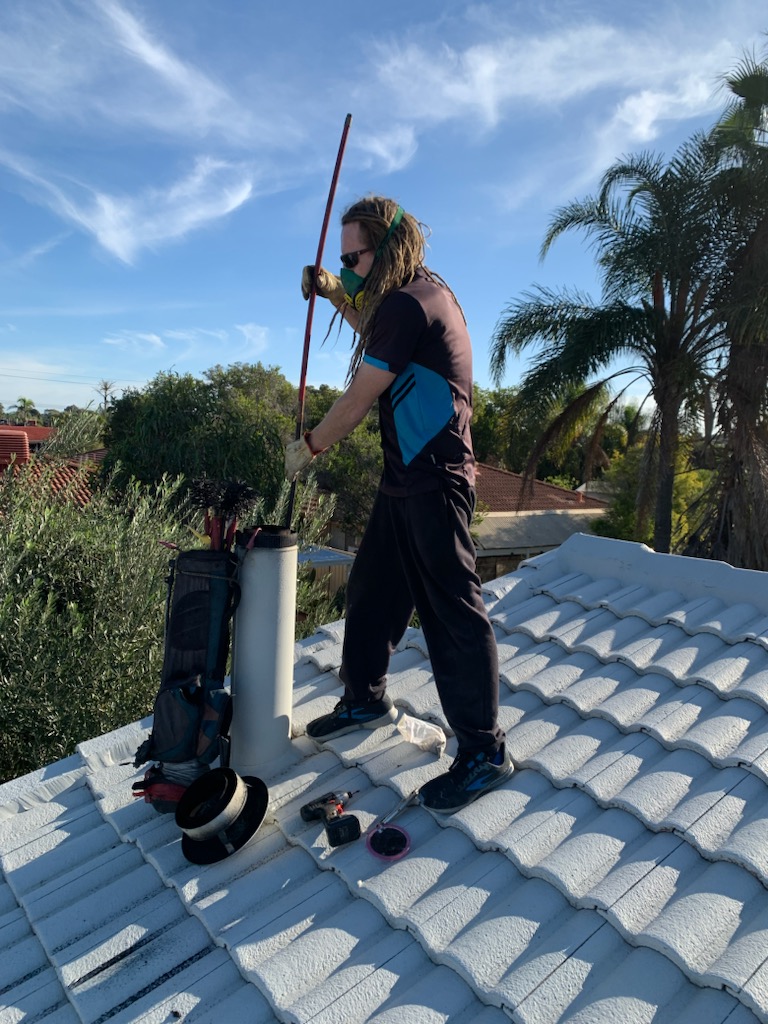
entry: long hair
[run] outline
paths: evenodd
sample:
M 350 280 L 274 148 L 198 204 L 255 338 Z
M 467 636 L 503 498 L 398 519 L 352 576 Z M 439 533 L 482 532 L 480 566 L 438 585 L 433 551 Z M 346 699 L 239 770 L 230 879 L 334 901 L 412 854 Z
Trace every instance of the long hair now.
M 365 284 L 364 299 L 353 341 L 353 352 L 347 376 L 348 381 L 353 377 L 362 359 L 373 325 L 376 313 L 384 298 L 393 291 L 411 282 L 419 271 L 432 281 L 446 288 L 459 306 L 455 296 L 440 276 L 429 270 L 424 263 L 429 227 L 405 212 L 372 267 Z M 394 199 L 371 195 L 352 204 L 342 215 L 340 224 L 358 223 L 367 247 L 377 249 L 386 236 L 399 205 Z

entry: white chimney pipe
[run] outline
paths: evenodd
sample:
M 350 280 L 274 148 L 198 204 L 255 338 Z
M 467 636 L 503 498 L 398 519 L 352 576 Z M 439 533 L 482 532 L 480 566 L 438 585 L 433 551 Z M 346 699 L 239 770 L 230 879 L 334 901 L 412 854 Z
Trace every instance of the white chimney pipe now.
M 298 550 L 297 535 L 285 527 L 263 526 L 243 533 L 238 543 L 240 598 L 234 617 L 231 673 L 233 706 L 230 765 L 241 776 L 257 776 L 290 750 Z

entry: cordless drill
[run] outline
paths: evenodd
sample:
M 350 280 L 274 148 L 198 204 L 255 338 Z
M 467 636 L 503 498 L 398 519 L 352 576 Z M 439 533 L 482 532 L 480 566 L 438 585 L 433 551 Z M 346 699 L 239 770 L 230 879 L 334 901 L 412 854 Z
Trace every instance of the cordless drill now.
M 330 846 L 335 847 L 351 842 L 360 837 L 361 833 L 359 821 L 354 815 L 344 814 L 345 805 L 355 793 L 348 792 L 329 792 L 317 799 L 302 806 L 300 812 L 302 819 L 307 822 L 323 819 L 325 826 L 325 830 Z

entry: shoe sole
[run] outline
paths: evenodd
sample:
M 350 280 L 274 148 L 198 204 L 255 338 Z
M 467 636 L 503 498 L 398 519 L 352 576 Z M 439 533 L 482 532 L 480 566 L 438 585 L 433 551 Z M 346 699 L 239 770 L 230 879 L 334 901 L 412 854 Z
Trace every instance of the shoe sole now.
M 397 718 L 397 713 L 394 707 L 383 715 L 376 719 L 363 723 L 353 723 L 341 727 L 335 731 L 318 736 L 313 735 L 307 728 L 307 735 L 316 741 L 321 742 L 342 736 L 348 733 L 362 729 L 374 730 L 395 722 Z
M 420 802 L 424 808 L 438 814 L 451 814 L 469 805 L 507 781 L 514 773 L 514 766 L 510 765 L 507 771 L 488 785 L 461 803 L 449 808 L 443 807 L 433 807 L 421 801 Z

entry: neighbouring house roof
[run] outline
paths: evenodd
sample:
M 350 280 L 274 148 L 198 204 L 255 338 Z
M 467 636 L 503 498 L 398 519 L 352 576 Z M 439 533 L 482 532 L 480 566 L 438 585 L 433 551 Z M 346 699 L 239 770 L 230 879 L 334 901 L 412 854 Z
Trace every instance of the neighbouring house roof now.
M 607 506 L 605 502 L 572 490 L 534 480 L 525 481 L 523 476 L 480 463 L 477 468 L 477 499 L 490 510 L 484 510 L 473 528 L 478 556 L 527 556 L 549 550 L 558 546 L 575 533 L 590 532 L 590 522 L 606 514 Z
M 304 549 L 298 552 L 298 563 L 309 563 L 317 567 L 334 565 L 349 566 L 354 562 L 355 557 L 353 553 L 326 546 L 314 545 L 309 545 Z
M 100 461 L 99 452 L 89 453 L 78 458 L 65 460 L 55 459 L 46 459 L 31 452 L 31 431 L 48 431 L 44 438 L 38 434 L 34 438 L 39 444 L 57 431 L 53 428 L 33 427 L 29 426 L 17 427 L 2 425 L 0 429 L 0 472 L 6 470 L 12 463 L 17 470 L 22 466 L 28 466 L 26 472 L 30 472 L 38 479 L 46 477 L 53 494 L 68 494 L 79 506 L 85 506 L 91 499 L 91 492 L 86 478 L 82 471 L 83 465 Z
M 44 480 L 49 488 L 51 494 L 65 496 L 83 508 L 90 502 L 92 495 L 87 476 L 81 465 L 75 462 L 46 461 L 32 455 L 26 462 L 15 463 L 11 469 L 0 461 L 0 472 L 23 472 L 31 474 L 35 480 Z
M 574 534 L 590 531 L 590 523 L 605 514 L 605 506 L 600 509 L 591 508 L 557 509 L 511 513 L 489 513 L 479 517 L 479 522 L 473 528 L 478 556 L 532 555 L 557 547 Z
M 503 513 L 554 510 L 583 509 L 595 509 L 605 512 L 606 503 L 577 491 L 571 490 L 537 480 L 526 480 L 521 475 L 480 463 L 476 466 L 476 487 L 478 500 L 484 503 L 490 511 Z
M 103 462 L 107 454 L 107 448 L 99 448 L 81 454 L 74 457 L 73 461 L 80 463 L 90 463 L 99 464 Z
M 31 445 L 38 446 L 49 439 L 56 433 L 56 427 L 47 427 L 30 424 L 1 424 L 0 429 L 4 432 L 13 432 L 26 434 Z
M 392 864 L 375 859 L 361 840 L 330 851 L 319 825 L 302 821 L 299 806 L 329 790 L 356 790 L 350 809 L 365 828 L 413 789 L 448 766 L 454 741 L 441 761 L 405 742 L 396 727 L 351 733 L 318 747 L 304 734 L 308 721 L 331 708 L 341 691 L 337 675 L 344 622 L 330 624 L 295 648 L 292 755 L 266 778 L 271 800 L 265 821 L 249 846 L 223 861 L 201 869 L 184 860 L 176 822 L 131 798 L 132 758 L 149 720 L 80 745 L 75 756 L 0 787 L 0 974 L 4 1019 L 69 1022 L 284 1022 L 520 1024 L 743 1024 L 768 1020 L 768 583 L 765 575 L 703 560 L 656 554 L 640 545 L 580 535 L 484 587 L 500 655 L 502 721 L 517 771 L 503 786 L 456 814 L 442 818 L 414 805 L 397 820 L 411 835 L 411 852 Z M 443 722 L 422 633 L 410 628 L 392 659 L 389 689 L 398 707 L 423 718 Z

